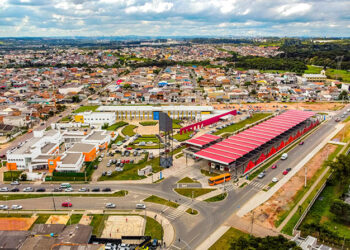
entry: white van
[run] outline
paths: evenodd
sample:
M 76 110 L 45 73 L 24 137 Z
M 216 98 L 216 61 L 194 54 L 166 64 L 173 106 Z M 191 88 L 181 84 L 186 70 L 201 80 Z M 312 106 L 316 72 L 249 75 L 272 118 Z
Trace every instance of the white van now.
M 281 160 L 284 160 L 288 158 L 288 154 L 287 153 L 283 153 L 281 157 Z
M 136 209 L 146 209 L 146 205 L 144 204 L 136 204 Z
M 70 188 L 71 187 L 70 183 L 61 183 L 60 186 L 62 188 Z

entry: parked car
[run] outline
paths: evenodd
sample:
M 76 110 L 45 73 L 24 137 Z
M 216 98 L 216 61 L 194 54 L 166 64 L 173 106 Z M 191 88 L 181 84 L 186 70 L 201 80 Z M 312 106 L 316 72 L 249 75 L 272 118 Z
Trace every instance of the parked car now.
M 77 191 L 82 192 L 89 192 L 89 189 L 87 188 L 81 188 Z
M 47 190 L 44 188 L 39 188 L 35 191 L 38 192 L 45 192 Z
M 98 165 L 94 165 L 93 169 L 94 167 L 94 169 L 98 169 Z
M 285 171 L 284 170 L 282 174 L 284 175 L 287 175 L 288 173 L 288 171 L 286 170 Z
M 13 188 L 9 191 L 14 192 L 19 192 L 19 188 L 15 187 L 16 188 Z
M 8 206 L 6 205 L 0 205 L 0 210 L 8 210 Z
M 73 192 L 73 188 L 69 187 L 71 188 L 67 188 L 63 191 L 68 192 Z
M 277 164 L 273 164 L 275 165 L 272 165 L 271 169 L 276 169 L 277 168 Z
M 62 188 L 58 187 L 59 188 L 55 188 L 54 187 L 53 192 L 62 192 Z
M 19 185 L 20 184 L 19 181 L 15 181 L 11 182 L 11 185 Z
M 23 207 L 20 205 L 12 205 L 11 208 L 13 210 L 21 210 Z
M 304 141 L 302 141 L 298 144 L 300 145 L 304 145 Z
M 1 189 L 0 187 L 0 192 L 7 192 L 10 190 L 6 187 L 2 187 Z
M 97 188 L 93 188 L 92 191 L 93 192 L 99 192 L 100 190 L 100 188 L 96 187 Z
M 273 184 L 274 183 L 278 182 L 278 178 L 274 177 L 272 180 Z
M 106 174 L 106 176 L 111 176 L 112 175 L 112 171 L 108 171 Z
M 107 187 L 101 190 L 104 192 L 110 192 L 111 190 L 111 188 Z
M 291 168 L 287 168 L 286 171 L 290 172 L 292 169 Z
M 117 206 L 113 203 L 106 203 L 105 207 L 108 208 L 114 208 Z
M 23 192 L 34 192 L 34 189 L 31 187 L 27 187 L 23 189 Z
M 72 207 L 72 203 L 68 202 L 63 202 L 62 205 L 62 207 Z
M 105 170 L 103 173 L 102 171 L 102 176 L 106 176 L 107 172 Z

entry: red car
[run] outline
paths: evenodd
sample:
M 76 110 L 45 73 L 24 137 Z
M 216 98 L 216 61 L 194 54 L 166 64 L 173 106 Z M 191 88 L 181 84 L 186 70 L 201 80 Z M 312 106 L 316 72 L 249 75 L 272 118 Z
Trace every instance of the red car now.
M 130 160 L 126 160 L 125 163 L 130 163 Z
M 273 165 L 272 165 L 271 169 L 276 169 L 277 167 L 277 165 L 275 164 Z
M 285 170 L 284 172 L 283 170 L 283 175 L 287 175 L 289 171 Z
M 130 147 L 127 147 L 127 150 L 132 150 L 134 148 Z
M 72 207 L 72 203 L 68 202 L 63 202 L 62 205 L 62 207 Z
M 304 145 L 304 141 L 302 141 L 298 144 L 300 145 Z
M 126 161 L 124 160 L 122 160 L 121 163 L 125 164 Z

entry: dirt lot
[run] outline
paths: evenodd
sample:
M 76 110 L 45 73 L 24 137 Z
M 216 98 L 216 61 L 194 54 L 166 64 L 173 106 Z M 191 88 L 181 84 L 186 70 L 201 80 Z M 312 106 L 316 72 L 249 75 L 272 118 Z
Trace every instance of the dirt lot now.
M 69 215 L 51 215 L 48 219 L 45 224 L 65 224 L 63 225 L 67 224 L 68 221 L 70 217 Z
M 140 216 L 109 216 L 107 221 L 105 221 L 105 227 L 102 234 L 101 238 L 121 238 L 121 236 L 140 236 L 144 235 L 145 225 L 146 224 L 144 218 Z
M 83 215 L 79 223 L 80 224 L 86 225 L 90 225 L 92 220 L 93 216 Z
M 265 227 L 275 229 L 274 221 L 278 220 L 278 216 L 290 206 L 298 190 L 300 190 L 304 184 L 305 172 L 304 168 L 303 168 L 284 185 L 266 202 L 255 209 L 254 210 L 257 219 L 255 221 L 256 223 Z M 308 171 L 307 175 L 308 181 L 312 177 L 321 166 L 323 162 L 327 159 L 328 155 L 335 151 L 337 147 L 337 145 L 327 144 L 324 148 L 313 157 L 307 164 Z M 252 215 L 248 214 L 243 217 L 248 220 L 251 220 L 251 216 Z
M 0 230 L 10 231 L 11 230 L 27 231 L 30 228 L 37 218 L 37 216 L 34 216 L 30 218 L 0 218 Z
M 275 110 L 278 105 L 277 109 L 278 108 L 280 109 L 287 105 L 287 109 L 294 109 L 301 110 L 310 109 L 314 111 L 332 111 L 337 110 L 343 107 L 344 107 L 344 105 L 340 103 L 319 102 L 311 103 L 301 102 L 303 103 L 282 103 L 272 102 L 270 103 L 242 104 L 241 106 L 238 104 L 229 105 L 223 104 L 214 104 L 213 106 L 217 109 L 226 109 L 236 107 L 234 108 L 248 109 L 257 107 L 261 107 L 261 110 Z

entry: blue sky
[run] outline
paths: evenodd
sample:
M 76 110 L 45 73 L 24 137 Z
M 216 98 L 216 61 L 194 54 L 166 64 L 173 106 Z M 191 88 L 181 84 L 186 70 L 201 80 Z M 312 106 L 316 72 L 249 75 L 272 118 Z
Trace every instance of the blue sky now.
M 167 36 L 189 36 L 193 35 L 208 36 L 342 36 L 350 36 L 350 0 L 319 0 L 299 1 L 291 0 L 287 1 L 281 0 L 0 0 L 0 37 L 11 36 L 17 37 L 22 36 L 121 36 L 128 35 Z

